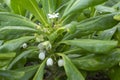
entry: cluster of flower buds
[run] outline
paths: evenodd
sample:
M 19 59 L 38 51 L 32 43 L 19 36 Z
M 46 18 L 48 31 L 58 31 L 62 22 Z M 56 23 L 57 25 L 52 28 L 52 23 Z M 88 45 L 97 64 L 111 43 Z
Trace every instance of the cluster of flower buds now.
M 39 44 L 38 43 L 38 48 L 41 50 L 45 50 L 43 49 L 47 50 L 50 50 L 52 47 L 51 43 L 48 41 L 44 41 L 46 42 L 43 42 Z
M 39 56 L 38 56 L 40 60 L 44 60 L 45 59 L 46 51 L 50 50 L 52 47 L 49 41 L 44 41 L 46 42 L 43 42 L 39 44 L 38 43 L 38 47 L 40 51 Z
M 40 60 L 44 60 L 46 56 L 46 51 L 50 50 L 52 47 L 49 41 L 44 41 L 46 42 L 43 42 L 39 44 L 38 43 L 38 47 L 40 51 L 39 56 L 38 56 Z M 47 67 L 48 66 L 52 66 L 54 63 L 52 58 L 48 58 L 46 62 Z M 63 59 L 59 59 L 58 62 L 58 66 L 61 67 L 65 64 L 64 63 Z

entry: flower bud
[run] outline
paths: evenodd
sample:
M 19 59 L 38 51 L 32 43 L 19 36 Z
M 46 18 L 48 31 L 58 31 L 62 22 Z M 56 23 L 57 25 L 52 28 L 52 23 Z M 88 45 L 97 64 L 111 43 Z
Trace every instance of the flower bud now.
M 40 60 L 44 60 L 45 58 L 45 51 L 41 51 L 39 54 L 39 56 L 38 56 Z
M 25 49 L 26 47 L 27 49 L 27 43 L 23 43 L 22 47 Z
M 53 61 L 52 58 L 48 58 L 46 64 L 48 66 L 52 66 L 53 65 Z
M 58 62 L 58 66 L 61 67 L 64 65 L 64 60 L 63 59 L 59 59 Z

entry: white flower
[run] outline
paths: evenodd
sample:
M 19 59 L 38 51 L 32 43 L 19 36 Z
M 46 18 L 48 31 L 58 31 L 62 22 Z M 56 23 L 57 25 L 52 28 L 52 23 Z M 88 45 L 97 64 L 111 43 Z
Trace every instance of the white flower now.
M 22 47 L 25 49 L 26 47 L 27 49 L 27 43 L 23 43 Z
M 50 19 L 59 17 L 59 13 L 55 13 L 51 14 L 48 14 L 48 16 Z
M 59 59 L 58 62 L 58 66 L 61 67 L 64 65 L 64 60 L 63 59 Z
M 48 58 L 46 64 L 48 66 L 52 66 L 53 65 L 53 61 L 52 58 Z
M 39 56 L 38 56 L 40 60 L 44 60 L 45 58 L 45 51 L 41 51 L 39 54 Z

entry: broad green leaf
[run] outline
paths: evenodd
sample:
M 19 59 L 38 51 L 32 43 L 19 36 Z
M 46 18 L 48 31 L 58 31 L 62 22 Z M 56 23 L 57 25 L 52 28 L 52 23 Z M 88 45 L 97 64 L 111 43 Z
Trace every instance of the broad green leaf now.
M 120 49 L 117 49 L 113 51 L 108 53 L 107 55 L 101 55 L 91 54 L 83 57 L 77 58 L 72 59 L 72 61 L 76 66 L 77 68 L 90 71 L 102 70 L 107 69 L 112 67 L 120 62 Z
M 73 34 L 66 34 L 64 38 L 65 39 L 71 39 L 76 37 L 80 38 L 79 37 L 90 34 L 96 31 L 100 31 L 108 29 L 113 27 L 119 22 L 115 20 L 114 21 L 113 17 L 116 13 L 112 14 L 108 14 L 95 17 L 87 19 L 84 20 L 78 23 L 76 27 L 76 32 Z
M 117 27 L 113 27 L 113 28 L 103 31 L 99 33 L 97 39 L 104 40 L 111 40 L 117 29 Z
M 18 71 L 6 70 L 0 70 L 0 77 L 3 77 L 3 79 L 4 80 L 4 77 L 6 80 L 6 78 L 10 80 L 17 80 L 15 79 L 19 80 L 23 75 L 24 77 L 24 72 L 23 71 L 19 71 L 18 73 Z
M 12 58 L 10 59 L 0 59 L 0 70 L 4 70 L 6 67 L 10 62 Z M 10 54 L 9 53 L 9 55 L 10 55 Z
M 23 43 L 24 43 L 34 38 L 33 36 L 27 36 L 23 37 L 16 39 L 11 40 L 6 42 L 2 45 L 0 47 L 0 52 L 12 52 L 21 47 Z
M 29 51 L 25 51 L 20 54 L 13 59 L 8 66 L 7 69 L 11 69 L 14 64 L 22 58 L 26 56 L 32 52 L 34 51 L 32 50 L 27 50 Z
M 110 77 L 110 80 L 119 80 L 120 78 L 120 66 L 116 66 L 112 68 L 111 68 L 108 73 L 109 77 Z
M 113 8 L 101 5 L 97 5 L 99 6 L 96 6 L 96 10 L 99 12 L 108 13 L 116 12 L 117 11 Z
M 71 40 L 61 41 L 61 43 L 64 43 L 70 45 L 76 46 L 82 48 L 82 49 L 90 52 L 99 53 L 105 53 L 110 51 L 116 47 L 117 47 L 118 42 L 116 41 L 100 40 L 86 39 L 77 39 L 75 40 Z
M 32 28 L 21 26 L 5 26 L 1 28 L 0 26 L 0 39 L 3 40 L 7 40 L 17 38 L 23 36 L 28 36 L 26 35 L 32 36 L 36 31 L 37 33 L 37 30 Z
M 45 60 L 41 63 L 43 64 L 40 64 L 39 68 L 36 73 L 33 79 L 34 80 L 43 80 L 44 71 L 46 60 Z
M 39 21 L 46 26 L 48 25 L 46 16 L 41 8 L 40 9 L 36 1 L 37 0 L 20 0 L 18 1 L 20 5 L 24 7 L 24 8 L 28 10 L 32 13 L 34 14 L 32 15 L 35 15 L 36 19 L 37 17 Z M 22 3 L 27 3 L 25 5 Z
M 62 53 L 67 54 L 85 54 L 87 52 L 80 48 L 74 48 L 72 49 L 71 49 Z
M 69 58 L 63 54 L 58 54 L 61 55 L 64 61 L 64 65 L 65 71 L 67 75 L 67 77 L 68 79 L 66 80 L 85 80 L 83 76 L 80 71 L 76 68 Z
M 7 53 L 0 53 L 0 68 L 1 68 L 8 65 L 12 59 L 16 56 L 16 53 L 14 52 L 10 52 L 12 53 L 9 52 Z
M 24 17 L 18 15 L 5 12 L 0 12 L 0 26 L 26 26 L 34 28 L 36 25 L 37 24 L 35 24 Z
M 10 2 L 11 6 L 11 7 L 14 13 L 25 16 L 25 14 L 26 10 L 20 5 L 19 6 L 19 1 L 15 0 L 11 0 L 11 4 Z
M 23 77 L 18 80 L 30 80 L 33 76 L 39 67 L 39 65 L 33 65 L 35 66 L 30 66 L 22 68 L 15 70 L 16 71 L 24 71 L 25 73 Z
M 46 15 L 50 13 L 54 13 L 56 9 L 57 4 L 56 6 L 57 2 L 57 0 L 41 0 L 41 1 L 43 8 L 44 12 L 45 10 Z
M 12 52 L 13 53 L 0 53 L 0 60 L 3 59 L 9 59 L 15 57 L 16 53 Z
M 108 0 L 98 0 L 100 1 L 92 0 L 71 0 L 68 6 L 65 10 L 64 15 L 63 13 L 63 17 L 65 17 L 72 14 L 72 13 L 76 13 L 78 10 L 80 12 L 86 8 L 100 4 Z

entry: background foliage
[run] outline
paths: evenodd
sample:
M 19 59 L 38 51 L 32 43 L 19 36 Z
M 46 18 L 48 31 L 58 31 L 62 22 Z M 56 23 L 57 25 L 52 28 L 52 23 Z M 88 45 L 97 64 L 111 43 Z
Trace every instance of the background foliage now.
M 94 73 L 101 72 L 108 76 L 111 80 L 119 80 L 120 72 L 119 62 L 120 62 L 120 0 L 0 0 L 0 79 L 3 80 L 86 80 L 87 76 Z M 53 59 L 53 64 L 49 65 L 47 63 L 48 59 Z M 39 56 L 42 51 L 45 51 L 44 55 L 42 60 Z M 63 65 L 59 66 L 58 62 L 61 58 L 64 62 L 63 61 Z M 54 18 L 50 18 L 49 14 L 53 16 L 58 15 Z

